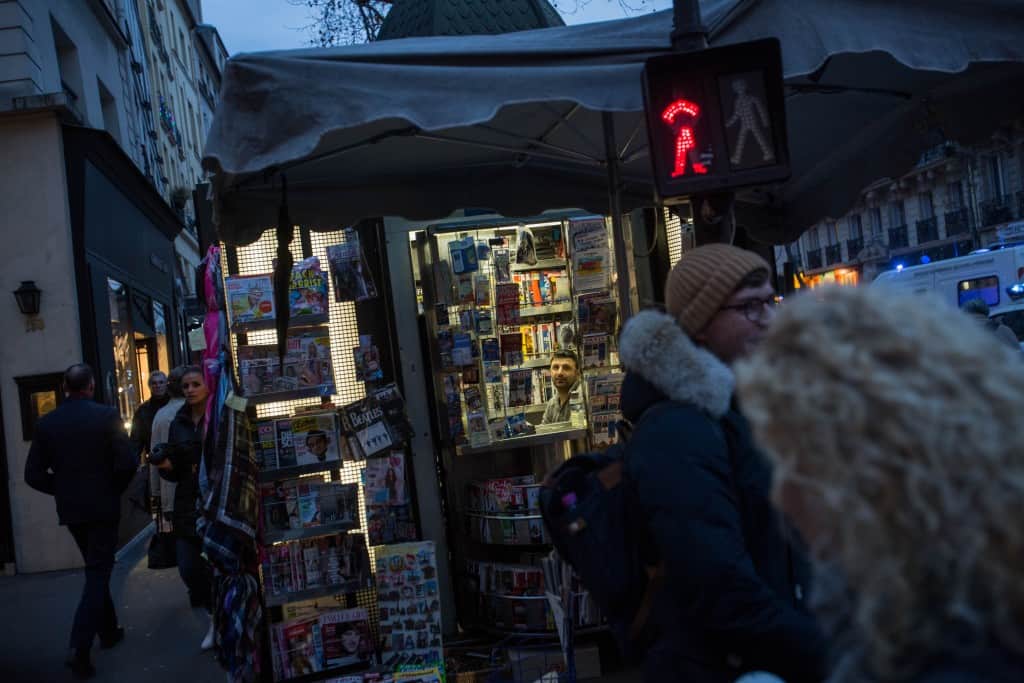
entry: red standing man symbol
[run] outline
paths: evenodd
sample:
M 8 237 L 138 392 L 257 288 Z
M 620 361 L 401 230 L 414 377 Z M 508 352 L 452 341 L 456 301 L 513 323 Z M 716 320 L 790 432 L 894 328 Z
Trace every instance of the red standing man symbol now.
M 687 163 L 689 160 L 693 173 L 702 175 L 709 173 L 706 165 L 691 156 L 697 145 L 694 130 L 694 126 L 700 116 L 700 107 L 696 104 L 684 99 L 678 99 L 669 104 L 661 114 L 661 118 L 667 125 L 671 126 L 676 135 L 676 150 L 674 167 L 671 174 L 673 178 L 685 175 L 687 171 Z

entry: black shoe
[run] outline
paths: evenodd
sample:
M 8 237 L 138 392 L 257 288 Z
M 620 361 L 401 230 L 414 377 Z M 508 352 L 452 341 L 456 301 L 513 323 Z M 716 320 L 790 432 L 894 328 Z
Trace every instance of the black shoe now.
M 105 634 L 100 634 L 99 638 L 101 649 L 109 649 L 114 647 L 125 638 L 125 629 L 122 627 L 116 627 L 112 632 Z
M 94 678 L 96 674 L 96 670 L 90 661 L 88 651 L 82 653 L 77 653 L 71 658 L 66 661 L 66 665 L 71 668 L 73 676 L 77 679 L 82 680 Z

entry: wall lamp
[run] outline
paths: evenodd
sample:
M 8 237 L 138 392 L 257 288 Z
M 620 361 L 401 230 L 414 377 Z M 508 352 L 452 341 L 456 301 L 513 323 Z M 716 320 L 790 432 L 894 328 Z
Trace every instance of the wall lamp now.
M 27 316 L 33 316 L 38 315 L 40 308 L 41 291 L 36 285 L 34 281 L 30 280 L 21 282 L 21 286 L 13 292 L 17 302 L 18 307 L 21 313 Z

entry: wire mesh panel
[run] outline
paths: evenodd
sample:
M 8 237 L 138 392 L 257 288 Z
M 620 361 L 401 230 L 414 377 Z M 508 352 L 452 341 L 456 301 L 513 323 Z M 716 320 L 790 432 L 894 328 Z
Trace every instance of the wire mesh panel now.
M 335 406 L 342 406 L 366 397 L 365 385 L 357 380 L 353 352 L 359 345 L 359 330 L 354 303 L 334 301 L 334 286 L 328 277 L 329 324 L 336 393 L 331 397 Z M 276 253 L 276 229 L 267 229 L 257 242 L 236 248 L 238 269 L 231 275 L 271 274 Z M 301 232 L 297 229 L 289 248 L 296 263 L 306 257 L 315 256 L 319 258 L 322 270 L 328 271 L 327 247 L 346 241 L 346 231 L 315 232 L 311 234 L 312 253 L 304 253 Z M 344 463 L 337 473 L 337 481 L 358 485 L 358 510 L 359 528 L 349 532 L 368 535 L 363 485 L 364 462 Z M 257 406 L 257 417 L 263 418 L 288 416 L 297 409 L 320 405 L 320 398 L 312 398 L 266 403 Z M 366 608 L 375 634 L 379 631 L 379 622 L 376 590 L 366 589 L 353 594 L 357 606 Z M 276 330 L 247 331 L 246 340 L 247 344 L 276 344 Z M 222 268 L 228 273 L 228 261 L 225 248 L 222 252 Z M 374 547 L 369 547 L 371 567 L 375 567 L 376 554 Z M 232 334 L 232 351 L 237 355 L 238 335 Z

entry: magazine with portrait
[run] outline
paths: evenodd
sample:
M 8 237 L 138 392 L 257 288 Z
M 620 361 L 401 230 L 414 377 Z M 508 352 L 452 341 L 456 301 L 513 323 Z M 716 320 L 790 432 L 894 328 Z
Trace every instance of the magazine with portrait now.
M 370 300 L 378 295 L 361 247 L 358 234 L 352 229 L 346 232 L 346 241 L 340 244 L 327 247 L 327 255 L 336 302 Z
M 356 375 L 356 380 L 362 382 L 380 382 L 383 378 L 383 370 L 380 363 L 379 352 L 377 345 L 361 346 L 353 349 L 354 366 Z
M 358 499 L 358 485 L 335 482 L 323 482 L 317 484 L 318 490 L 318 501 L 322 524 L 347 524 L 358 525 L 357 503 Z
M 375 651 L 367 609 L 360 607 L 343 610 L 334 610 L 323 612 L 319 615 L 325 665 L 329 668 L 353 666 L 360 664 L 371 665 L 373 661 Z
M 291 418 L 280 419 L 275 421 L 275 426 L 277 442 L 277 455 L 278 469 L 295 466 L 297 464 L 291 425 Z
M 440 593 L 434 543 L 427 542 L 382 546 L 377 551 L 376 560 L 377 593 L 384 666 L 391 668 L 401 662 L 421 662 L 426 666 L 443 665 L 443 647 L 441 630 Z
M 413 431 L 405 407 L 405 403 L 397 384 L 393 382 L 375 389 L 371 393 L 372 398 L 377 402 L 381 409 L 392 440 L 392 447 L 396 448 L 409 442 L 413 436 Z
M 295 465 L 309 465 L 341 461 L 341 453 L 338 432 L 338 422 L 336 412 L 308 414 L 297 415 L 290 420 L 291 438 L 295 456 Z
M 276 433 L 273 419 L 257 420 L 253 424 L 254 438 L 251 439 L 254 460 L 257 466 L 262 469 L 274 469 L 278 468 L 277 459 Z
M 345 432 L 351 452 L 356 460 L 362 460 L 371 457 L 393 445 L 394 440 L 388 427 L 383 408 L 372 395 L 343 407 L 342 414 Z

